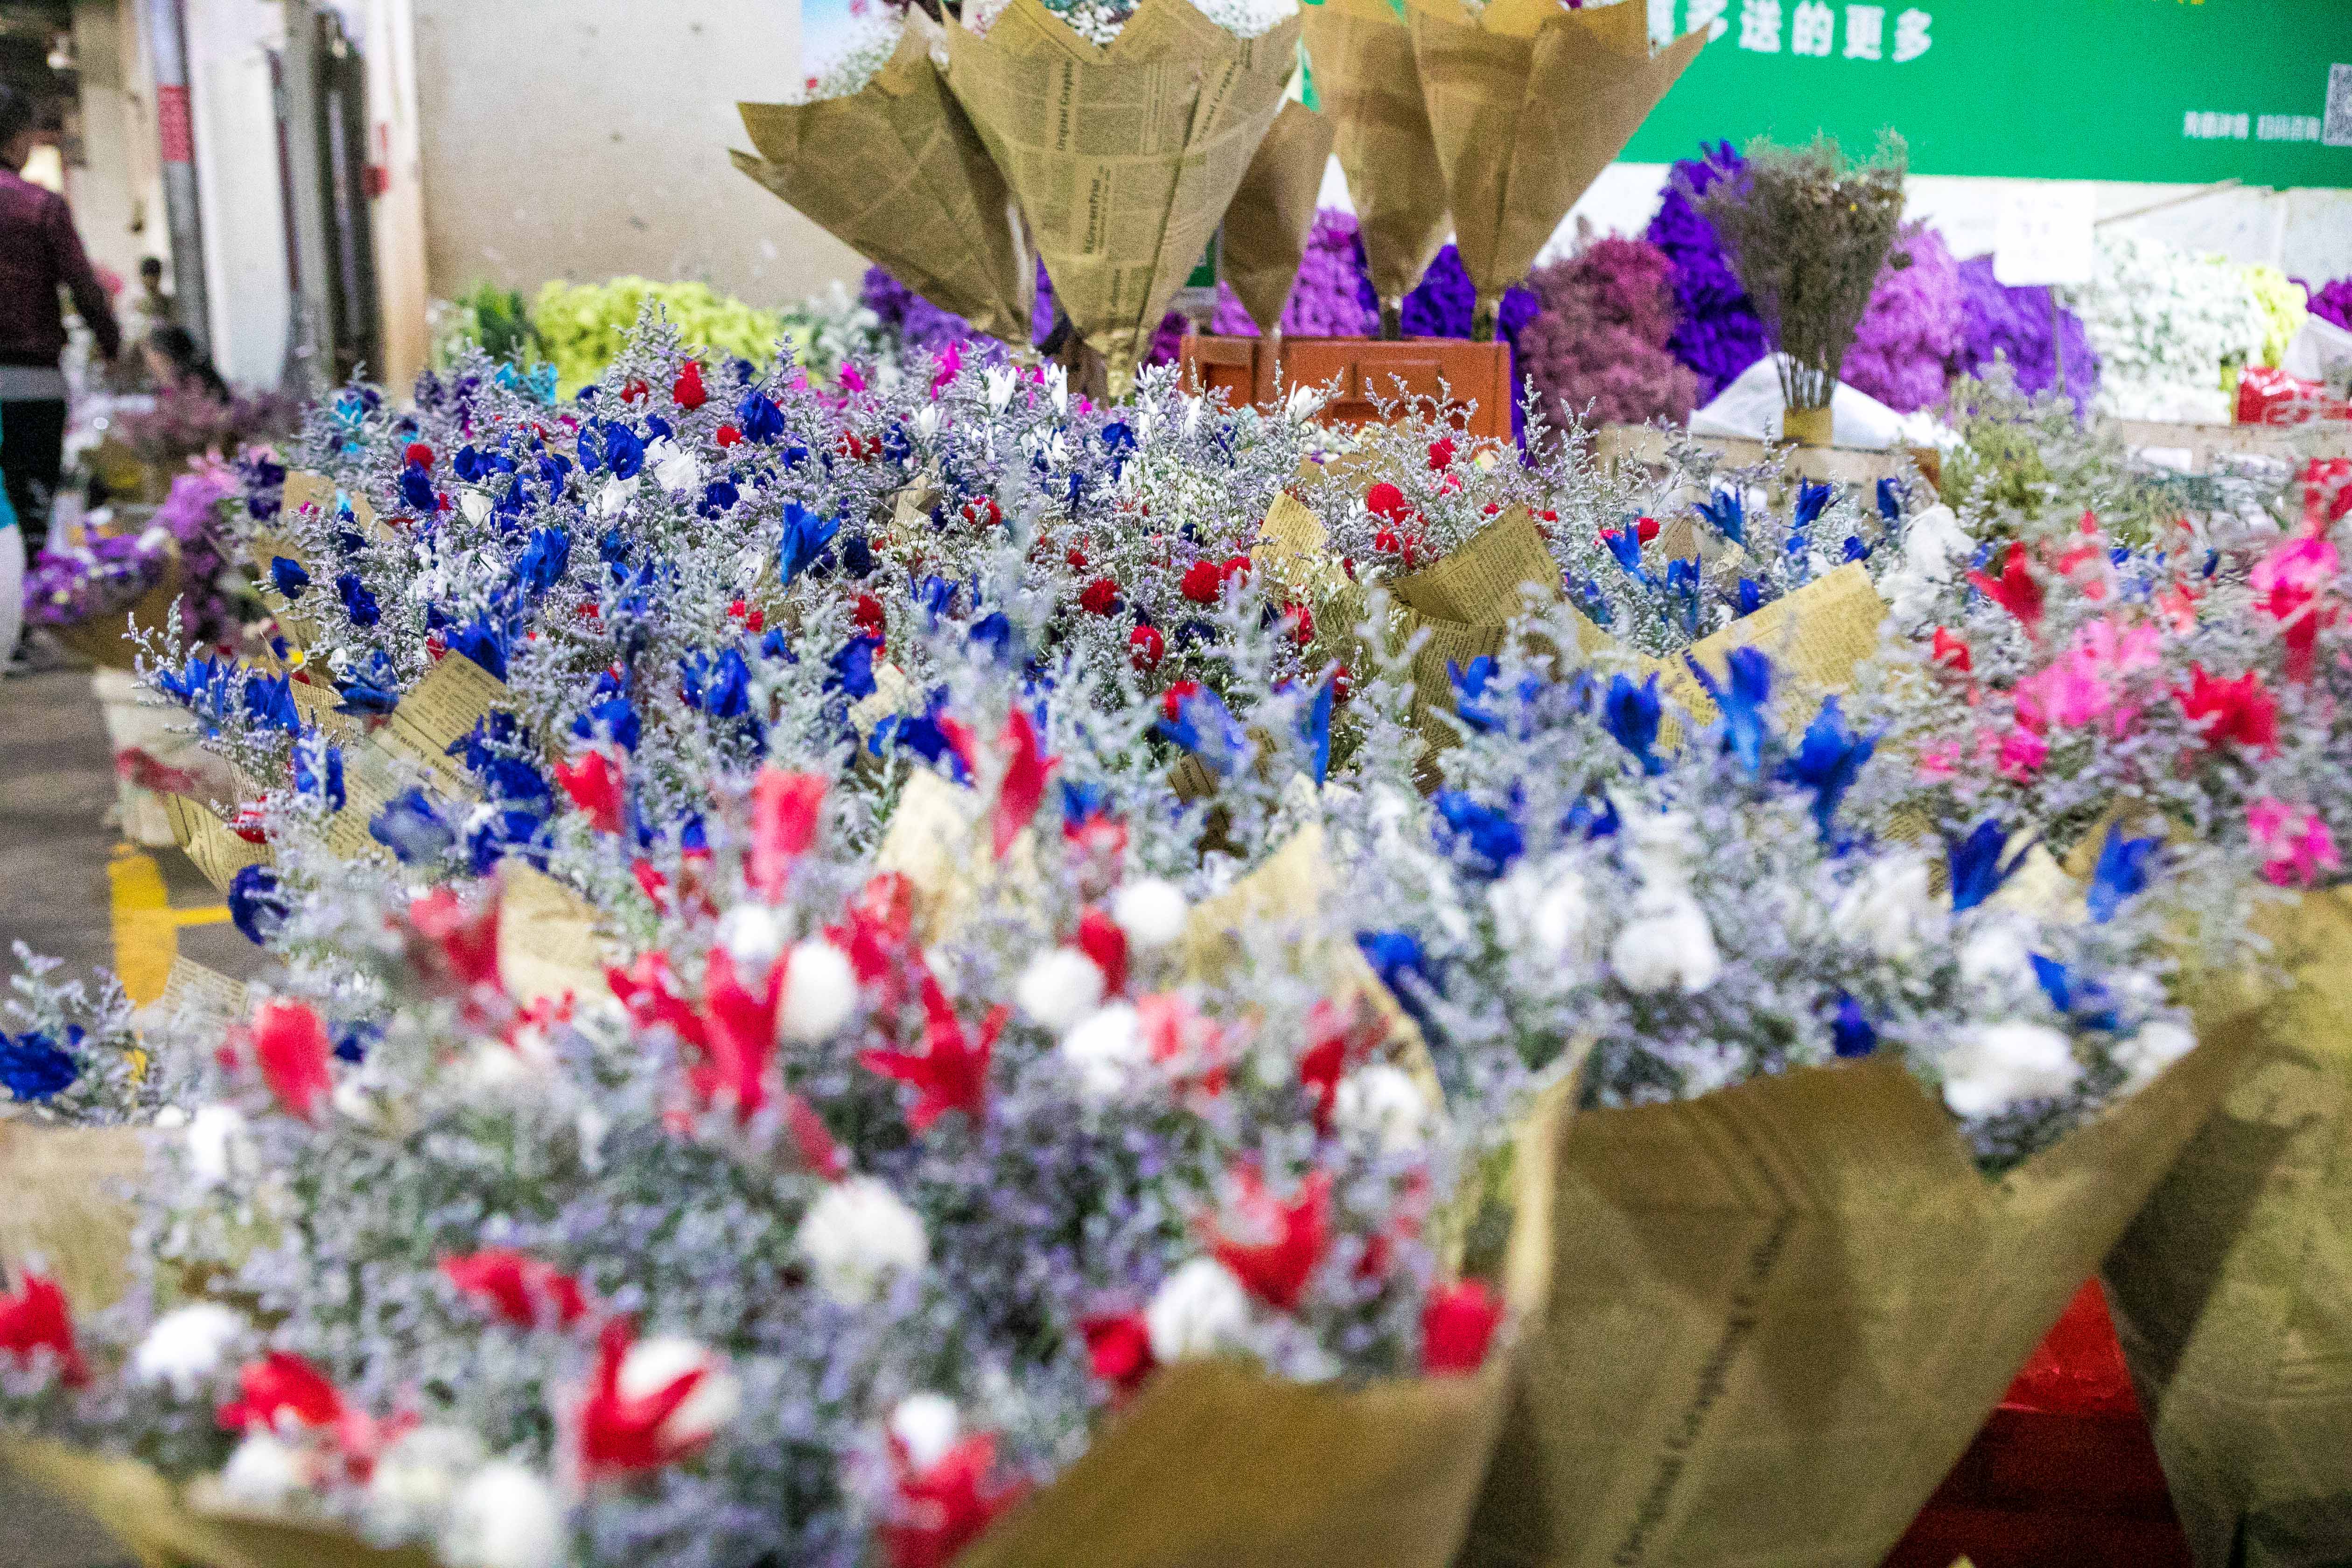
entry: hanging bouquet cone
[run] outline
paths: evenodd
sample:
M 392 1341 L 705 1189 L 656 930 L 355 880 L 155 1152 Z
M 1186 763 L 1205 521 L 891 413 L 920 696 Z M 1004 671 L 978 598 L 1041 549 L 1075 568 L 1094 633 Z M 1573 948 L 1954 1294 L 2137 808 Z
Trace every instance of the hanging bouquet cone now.
M 1124 398 L 1169 301 L 1197 262 L 1279 110 L 1296 61 L 1298 24 L 1291 20 L 1254 39 L 1236 38 L 1184 0 L 1145 0 L 1108 46 L 1090 44 L 1035 0 L 1014 0 L 982 37 L 954 23 L 946 26 L 950 87 L 1010 185 L 1054 284 L 1056 301 L 1107 366 L 1110 395 Z
M 1654 57 L 1648 44 L 1646 10 L 1621 5 L 1584 13 L 1566 10 L 1555 0 L 1499 0 L 1474 17 L 1454 0 L 1418 0 L 1408 16 L 1412 46 L 1462 259 L 1478 295 L 1473 336 L 1490 338 L 1502 293 L 1523 278 L 1577 199 L 1616 156 L 1706 40 L 1705 31 L 1693 31 Z
M 804 104 L 741 104 L 740 112 L 758 155 L 734 153 L 735 165 L 833 234 L 898 277 L 934 304 L 965 317 L 982 331 L 1017 345 L 1029 342 L 1030 275 L 1004 184 L 970 121 L 945 88 L 929 55 L 939 26 L 913 7 L 896 51 L 871 82 L 854 95 Z
M 1250 164 L 1226 214 L 1223 227 L 1223 264 L 1225 279 L 1264 334 L 1277 332 L 1303 258 L 1324 171 L 1331 153 L 1336 128 L 1330 117 L 1292 100 L 1285 103 Z
M 1384 0 L 1324 0 L 1304 11 L 1307 44 L 1319 91 L 1335 127 L 1334 152 L 1340 162 L 1360 225 L 1371 279 L 1382 309 L 1383 337 L 1396 337 L 1401 300 L 1417 283 L 1444 242 L 1449 226 L 1445 184 L 1404 18 Z
M 1876 1564 L 1958 1458 L 2009 1383 L 2195 1131 L 2237 1063 L 2239 1040 L 2216 1036 L 2136 1096 L 1998 1181 L 1980 1175 L 1946 1111 L 1894 1060 L 1794 1070 L 1684 1102 L 1571 1114 L 1520 1149 L 1528 1180 L 1514 1242 L 1516 1268 L 1549 1272 L 1548 1307 L 1521 1337 L 1518 1386 L 1462 1561 L 1473 1564 Z
M 2253 1039 L 2229 1091 L 2109 1257 L 2104 1274 L 2117 1331 L 2150 1423 L 2176 1507 L 2199 1564 L 2276 1568 L 2344 1562 L 2352 1550 L 2352 897 L 2341 889 L 2309 892 L 2263 922 L 2293 982 L 2242 1021 Z

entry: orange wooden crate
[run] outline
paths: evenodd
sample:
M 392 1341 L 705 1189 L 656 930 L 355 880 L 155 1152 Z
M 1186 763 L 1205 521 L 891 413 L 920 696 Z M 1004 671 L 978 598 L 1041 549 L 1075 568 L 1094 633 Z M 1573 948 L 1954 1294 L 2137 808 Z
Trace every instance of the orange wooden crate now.
M 1446 401 L 1454 423 L 1472 436 L 1507 441 L 1512 437 L 1510 350 L 1507 342 L 1433 338 L 1390 341 L 1348 338 L 1288 338 L 1278 340 L 1194 334 L 1183 340 L 1181 363 L 1185 385 L 1196 391 L 1221 390 L 1236 405 L 1249 401 L 1268 408 L 1280 405 L 1296 386 L 1330 387 L 1335 394 L 1319 416 L 1328 425 L 1358 426 L 1380 418 L 1374 397 Z

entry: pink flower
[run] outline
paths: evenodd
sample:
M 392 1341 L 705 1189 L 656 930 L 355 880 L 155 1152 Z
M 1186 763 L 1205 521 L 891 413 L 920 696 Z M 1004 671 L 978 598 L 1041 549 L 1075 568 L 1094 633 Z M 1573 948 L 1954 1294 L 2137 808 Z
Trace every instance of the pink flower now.
M 2306 807 L 2291 807 L 2272 796 L 2250 803 L 2247 815 L 2249 832 L 2256 851 L 2264 858 L 2263 874 L 2273 885 L 2308 887 L 2317 879 L 2319 871 L 2340 869 L 2341 858 L 2329 829 L 2315 811 Z
M 2338 552 L 2324 533 L 2294 536 L 2274 547 L 2254 568 L 2250 578 L 2258 607 L 2280 624 L 2287 649 L 2286 678 L 2301 683 L 2312 678 L 2317 631 L 2335 618 L 2335 607 L 2318 605 L 2319 595 L 2334 583 L 2342 566 Z
M 2019 725 L 2040 733 L 2053 721 L 2062 728 L 2080 728 L 2092 722 L 2113 708 L 2113 689 L 2096 672 L 2095 662 L 2078 652 L 2072 652 L 2018 684 L 2014 697 Z
M 1932 743 L 1922 750 L 1917 765 L 1919 778 L 1929 781 L 1945 780 L 1955 776 L 1961 754 L 1961 745 L 1957 740 Z
M 1998 766 L 2001 775 L 2016 783 L 2031 782 L 2047 758 L 2049 743 L 2038 733 L 2021 726 L 2010 731 L 2001 741 Z

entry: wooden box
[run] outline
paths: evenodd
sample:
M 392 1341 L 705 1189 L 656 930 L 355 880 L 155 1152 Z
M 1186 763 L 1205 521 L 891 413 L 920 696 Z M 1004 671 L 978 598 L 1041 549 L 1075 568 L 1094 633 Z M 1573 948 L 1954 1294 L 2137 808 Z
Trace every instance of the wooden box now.
M 1297 386 L 1329 387 L 1333 394 L 1319 417 L 1327 425 L 1353 426 L 1379 419 L 1375 398 L 1444 401 L 1452 422 L 1470 435 L 1505 441 L 1512 439 L 1513 387 L 1508 343 L 1438 338 L 1388 341 L 1354 338 L 1248 338 L 1195 334 L 1183 340 L 1181 365 L 1188 390 L 1221 390 L 1236 405 L 1247 402 L 1269 408 L 1281 405 Z

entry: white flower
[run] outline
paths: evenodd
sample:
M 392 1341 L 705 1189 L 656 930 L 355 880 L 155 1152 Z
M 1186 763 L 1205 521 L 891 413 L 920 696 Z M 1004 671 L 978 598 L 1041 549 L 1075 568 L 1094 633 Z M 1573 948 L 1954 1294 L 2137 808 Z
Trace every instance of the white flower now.
M 1148 1064 L 1149 1057 L 1136 1008 L 1123 1002 L 1097 1009 L 1067 1032 L 1060 1042 L 1060 1055 L 1076 1074 L 1081 1096 L 1097 1103 L 1113 1100 L 1124 1093 L 1135 1075 Z
M 310 1485 L 310 1464 L 301 1449 L 258 1430 L 247 1436 L 231 1456 L 218 1478 L 221 1492 L 229 1502 L 265 1512 L 282 1507 L 290 1497 Z
M 884 1182 L 869 1177 L 852 1177 L 834 1184 L 811 1205 L 800 1226 L 796 1244 L 816 1271 L 818 1284 L 828 1296 L 847 1306 L 864 1306 L 877 1299 L 893 1275 L 920 1271 L 929 1262 L 928 1241 L 920 1219 Z
M 1953 1046 L 1940 1060 L 1945 1103 L 1959 1117 L 1973 1118 L 1991 1114 L 2021 1100 L 2045 1098 L 2064 1092 L 2075 1082 L 2078 1071 L 2067 1037 L 2054 1028 L 2028 1021 L 1972 1025 L 1959 1031 Z
M 1101 1003 L 1107 984 L 1102 970 L 1082 952 L 1070 947 L 1054 947 L 1039 952 L 1024 968 L 1014 984 L 1014 999 L 1024 1016 L 1057 1035 L 1094 1010 Z
M 1211 1355 L 1238 1342 L 1246 1330 L 1251 1310 L 1244 1288 L 1228 1268 L 1212 1258 L 1196 1258 L 1181 1266 L 1165 1279 L 1143 1312 L 1153 1357 L 1163 1364 Z
M 935 401 L 925 404 L 917 413 L 914 423 L 919 438 L 927 445 L 936 438 L 941 421 L 940 405 Z
M 646 458 L 661 490 L 672 493 L 691 492 L 699 487 L 702 477 L 700 465 L 693 454 L 679 447 L 669 438 L 661 438 L 646 450 Z
M 480 1467 L 486 1457 L 480 1439 L 462 1427 L 420 1426 L 403 1435 L 378 1458 L 370 1478 L 366 1496 L 366 1514 L 373 1529 L 390 1538 L 415 1537 L 439 1526 L 457 1494 L 462 1477 Z
M 1056 416 L 1067 416 L 1069 396 L 1066 368 L 1057 362 L 1049 362 L 1043 367 L 1043 380 L 1050 403 Z
M 1159 878 L 1140 878 L 1125 882 L 1113 896 L 1110 913 L 1135 949 L 1152 950 L 1171 945 L 1183 935 L 1190 910 L 1185 895 L 1172 883 Z
M 1990 986 L 2016 986 L 2031 976 L 2031 956 L 2022 936 L 2010 921 L 1997 918 L 1981 922 L 1962 944 L 1958 956 L 1961 983 L 1973 989 Z
M 621 1396 L 631 1401 L 649 1400 L 689 1373 L 702 1373 L 684 1400 L 662 1424 L 656 1434 L 665 1447 L 678 1452 L 704 1441 L 732 1422 L 741 1406 L 740 1386 L 723 1358 L 705 1345 L 681 1336 L 657 1336 L 634 1343 L 623 1358 L 617 1379 Z
M 194 1398 L 201 1385 L 218 1370 L 230 1347 L 247 1331 L 247 1324 L 236 1311 L 216 1303 L 201 1302 L 174 1310 L 155 1321 L 132 1354 L 132 1378 L 141 1384 L 166 1384 L 177 1399 Z
M 1559 965 L 1582 952 L 1592 914 L 1584 879 L 1560 858 L 1540 866 L 1526 860 L 1487 889 L 1489 906 L 1507 945 L 1525 950 L 1543 965 Z
M 569 1555 L 565 1513 L 552 1487 L 533 1471 L 515 1462 L 500 1460 L 481 1467 L 459 1491 L 438 1545 L 446 1568 L 560 1568 Z
M 776 912 L 762 903 L 750 902 L 735 905 L 718 921 L 716 938 L 742 973 L 762 976 L 784 949 L 785 932 Z
M 488 493 L 479 489 L 467 488 L 460 490 L 458 497 L 459 510 L 470 523 L 479 526 L 487 522 L 493 511 L 493 501 Z
M 1183 398 L 1184 409 L 1182 430 L 1184 437 L 1190 439 L 1196 435 L 1202 410 L 1202 399 L 1197 395 L 1188 395 Z
M 460 1068 L 470 1089 L 487 1096 L 508 1098 L 537 1094 L 554 1075 L 556 1060 L 552 1043 L 545 1031 L 532 1025 L 515 1028 L 507 1039 L 483 1038 L 477 1041 L 464 1058 Z
M 1722 962 L 1712 930 L 1703 910 L 1686 891 L 1675 890 L 1660 893 L 1646 890 L 1637 901 L 1635 917 L 1621 929 L 1610 947 L 1609 963 L 1623 984 L 1639 994 L 1653 994 L 1673 990 L 1692 995 L 1709 988 L 1721 974 Z
M 1017 384 L 1017 373 L 1009 365 L 992 366 L 985 374 L 987 405 L 992 415 L 1002 415 L 1007 408 Z
M 2192 1030 L 2172 1018 L 2157 1018 L 2144 1025 L 2131 1036 L 2117 1042 L 2113 1052 L 2118 1063 L 2126 1068 L 2127 1078 L 2121 1093 L 2136 1093 L 2195 1047 L 2197 1041 Z
M 617 519 L 625 511 L 630 501 L 635 495 L 642 481 L 642 474 L 625 480 L 608 479 L 598 493 L 596 500 L 596 516 L 602 520 Z
M 1325 404 L 1325 395 L 1321 388 L 1303 384 L 1295 386 L 1286 399 L 1284 411 L 1286 418 L 1293 424 L 1304 424 L 1311 420 Z
M 1832 915 L 1837 927 L 1881 958 L 1900 962 L 1914 958 L 1925 945 L 1943 941 L 1945 921 L 1932 896 L 1928 864 L 1916 855 L 1897 851 L 1871 861 L 1860 878 L 1842 894 Z
M 856 1006 L 858 987 L 849 959 L 834 943 L 817 937 L 802 941 L 790 951 L 782 1004 L 778 1016 L 779 1034 L 786 1040 L 805 1044 L 819 1043 L 832 1037 L 847 1022 Z
M 1044 442 L 1043 453 L 1049 467 L 1056 469 L 1068 467 L 1070 460 L 1069 450 L 1064 433 L 1058 429 L 1052 432 Z
M 1662 893 L 1687 887 L 1690 863 L 1699 849 L 1695 821 L 1689 814 L 1677 811 L 1651 812 L 1637 805 L 1620 805 L 1620 815 L 1625 837 L 1631 847 L 1629 858 L 1644 883 Z
M 1427 1134 L 1430 1106 L 1420 1086 L 1404 1070 L 1385 1063 L 1374 1063 L 1348 1075 L 1338 1084 L 1333 1116 L 1340 1129 L 1376 1142 L 1389 1152 L 1407 1152 L 1423 1145 Z
M 928 1471 L 942 1460 L 957 1443 L 961 1435 L 960 1411 L 953 1400 L 935 1392 L 921 1392 L 902 1399 L 893 1410 L 888 1425 L 891 1436 L 905 1448 L 909 1467 L 918 1472 Z
M 254 1155 L 246 1117 L 235 1107 L 222 1102 L 198 1107 L 186 1125 L 185 1137 L 192 1169 L 199 1181 L 208 1186 L 221 1185 L 252 1168 Z

